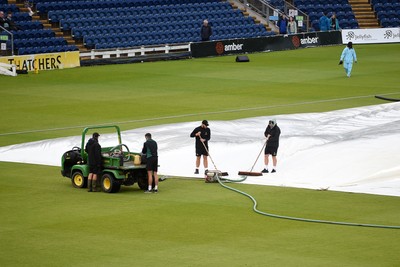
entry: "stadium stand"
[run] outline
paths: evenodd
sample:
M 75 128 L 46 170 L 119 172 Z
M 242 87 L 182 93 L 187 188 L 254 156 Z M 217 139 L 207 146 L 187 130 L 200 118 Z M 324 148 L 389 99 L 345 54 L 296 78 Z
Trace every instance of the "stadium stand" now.
M 394 1 L 388 0 L 371 0 L 371 3 L 378 19 L 382 27 L 399 27 L 400 25 L 400 3 L 398 0 Z
M 138 46 L 196 42 L 200 40 L 200 28 L 203 20 L 208 19 L 213 30 L 212 40 L 253 37 L 274 35 L 274 32 L 268 32 L 264 25 L 256 24 L 252 18 L 246 17 L 240 10 L 234 9 L 227 1 L 209 0 L 128 0 L 75 1 L 43 1 L 39 0 L 36 7 L 41 16 L 45 13 L 52 24 L 58 24 L 63 31 L 71 33 L 74 39 L 78 42 L 82 40 L 86 47 L 99 49 L 133 47 Z
M 340 28 L 345 29 L 351 29 L 358 28 L 359 26 L 354 14 L 351 6 L 348 0 L 324 1 L 326 0 L 294 0 L 294 5 L 299 9 L 308 14 L 311 24 L 312 30 L 319 31 L 319 19 L 324 12 L 329 18 L 334 13 L 336 13 L 336 17 L 340 20 L 339 21 Z
M 41 52 L 55 51 L 60 52 L 64 51 L 79 50 L 77 46 L 70 45 L 58 34 L 50 34 L 46 28 L 44 20 L 48 21 L 53 27 L 58 26 L 63 32 L 62 37 L 71 34 L 77 44 L 83 43 L 87 49 L 108 49 L 155 45 L 187 43 L 200 41 L 200 28 L 203 20 L 208 19 L 213 30 L 212 40 L 259 37 L 274 35 L 274 31 L 268 31 L 264 25 L 255 23 L 254 19 L 245 16 L 241 10 L 233 8 L 227 1 L 215 0 L 99 0 L 95 1 L 83 0 L 31 0 L 35 5 L 34 9 L 42 20 L 34 19 L 27 13 L 19 10 L 18 5 L 10 4 L 6 0 L 1 0 L 0 8 L 6 12 L 12 12 L 19 29 L 18 31 L 13 31 L 14 37 L 14 46 L 16 53 L 21 55 Z M 12 2 L 20 3 L 19 7 L 23 7 L 20 0 Z
M 79 49 L 74 45 L 69 45 L 63 37 L 57 37 L 52 29 L 45 29 L 43 23 L 33 19 L 27 12 L 23 12 L 16 4 L 8 4 L 8 1 L 1 0 L 0 5 L 0 10 L 7 14 L 8 13 L 13 13 L 13 19 L 18 29 L 10 31 L 12 32 L 14 39 L 14 49 L 17 54 L 22 55 L 27 54 L 48 53 L 55 52 L 76 51 Z M 8 45 L 10 48 L 10 41 L 8 41 Z

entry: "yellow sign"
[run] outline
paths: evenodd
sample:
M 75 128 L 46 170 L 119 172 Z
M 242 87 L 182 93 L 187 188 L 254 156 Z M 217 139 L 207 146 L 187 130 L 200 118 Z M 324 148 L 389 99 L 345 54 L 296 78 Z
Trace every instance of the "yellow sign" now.
M 8 64 L 15 64 L 17 70 L 25 70 L 29 71 L 42 70 L 48 70 L 69 68 L 78 67 L 80 66 L 80 62 L 79 51 L 74 51 L 72 52 L 64 52 L 45 54 L 26 55 L 5 57 L 0 57 L 0 62 Z

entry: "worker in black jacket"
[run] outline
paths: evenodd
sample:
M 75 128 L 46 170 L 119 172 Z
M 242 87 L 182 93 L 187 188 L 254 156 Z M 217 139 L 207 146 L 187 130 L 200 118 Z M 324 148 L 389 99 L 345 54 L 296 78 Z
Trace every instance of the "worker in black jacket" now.
M 196 165 L 195 174 L 199 174 L 199 168 L 200 164 L 201 156 L 203 156 L 203 163 L 205 170 L 205 174 L 207 174 L 208 170 L 208 141 L 210 140 L 211 136 L 211 132 L 210 128 L 208 128 L 209 125 L 207 120 L 203 120 L 201 125 L 195 128 L 190 135 L 190 137 L 195 138 L 196 138 L 195 146 L 196 152 Z
M 156 141 L 153 140 L 151 134 L 146 132 L 145 137 L 146 141 L 143 146 L 142 150 L 142 154 L 146 155 L 146 166 L 148 177 L 148 190 L 145 191 L 145 193 L 158 193 L 158 147 Z M 153 177 L 154 175 L 154 183 L 155 185 L 153 190 L 152 191 Z
M 266 140 L 265 155 L 264 159 L 265 167 L 262 171 L 262 173 L 268 173 L 269 156 L 271 155 L 272 156 L 272 160 L 273 166 L 271 173 L 272 173 L 276 172 L 277 158 L 277 153 L 279 145 L 279 140 L 281 132 L 280 129 L 277 124 L 275 119 L 271 119 L 273 120 L 270 120 L 268 125 L 264 133 Z
M 101 155 L 101 147 L 98 141 L 99 133 L 95 132 L 92 136 L 88 141 L 85 147 L 85 150 L 88 154 L 89 173 L 88 180 L 88 192 L 95 192 L 98 190 L 96 189 L 97 183 L 97 178 L 101 173 L 101 166 L 102 162 Z

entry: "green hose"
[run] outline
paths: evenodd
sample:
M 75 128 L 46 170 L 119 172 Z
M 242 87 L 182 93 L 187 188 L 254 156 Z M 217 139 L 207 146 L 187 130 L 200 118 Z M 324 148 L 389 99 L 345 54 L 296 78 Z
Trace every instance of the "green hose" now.
M 356 223 L 348 222 L 342 222 L 322 220 L 311 219 L 286 216 L 274 214 L 263 212 L 257 209 L 257 202 L 255 198 L 249 194 L 239 190 L 226 185 L 221 180 L 217 172 L 216 178 L 217 176 L 218 183 L 223 187 L 243 195 L 249 198 L 253 201 L 253 211 L 259 214 L 275 218 L 292 220 L 306 222 L 318 223 L 338 225 L 351 226 L 371 227 L 375 228 L 398 229 L 400 229 L 400 226 L 383 225 L 373 224 Z M 242 179 L 238 180 L 223 179 L 224 181 L 233 182 L 241 182 L 247 179 L 247 176 L 243 176 Z

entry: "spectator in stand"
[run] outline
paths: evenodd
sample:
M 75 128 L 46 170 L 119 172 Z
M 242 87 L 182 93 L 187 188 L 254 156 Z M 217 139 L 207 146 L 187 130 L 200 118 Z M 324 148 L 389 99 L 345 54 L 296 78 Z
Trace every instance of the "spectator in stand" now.
M 24 3 L 24 7 L 27 8 L 30 16 L 34 15 L 34 13 L 32 9 L 33 7 L 32 3 L 28 0 L 25 0 Z
M 4 28 L 8 28 L 8 23 L 7 24 L 6 19 L 3 11 L 0 11 L 0 26 Z M 1 29 L 0 29 L 1 32 L 3 30 Z M 7 27 L 5 27 L 6 25 Z
M 333 30 L 338 30 L 340 29 L 339 25 L 339 21 L 336 17 L 336 15 L 337 14 L 333 13 L 330 19 L 330 29 Z
M 288 34 L 296 34 L 297 32 L 297 24 L 293 17 L 291 17 L 293 16 L 289 17 L 289 21 L 288 23 L 287 30 Z
M 279 29 L 279 33 L 282 34 L 287 34 L 287 30 L 288 22 L 287 18 L 285 14 L 281 15 L 280 15 L 277 25 Z
M 14 31 L 19 29 L 19 28 L 16 24 L 12 17 L 12 13 L 10 12 L 7 17 L 6 20 L 6 21 L 8 24 L 8 29 L 10 30 L 14 30 Z
M 329 18 L 324 14 L 326 13 L 322 13 L 322 15 L 320 19 L 319 20 L 320 31 L 329 31 L 330 27 L 330 22 Z
M 208 24 L 208 20 L 204 20 L 203 23 L 202 27 L 201 28 L 201 40 L 204 41 L 209 41 L 210 39 L 211 34 L 212 36 L 212 29 L 210 25 Z

